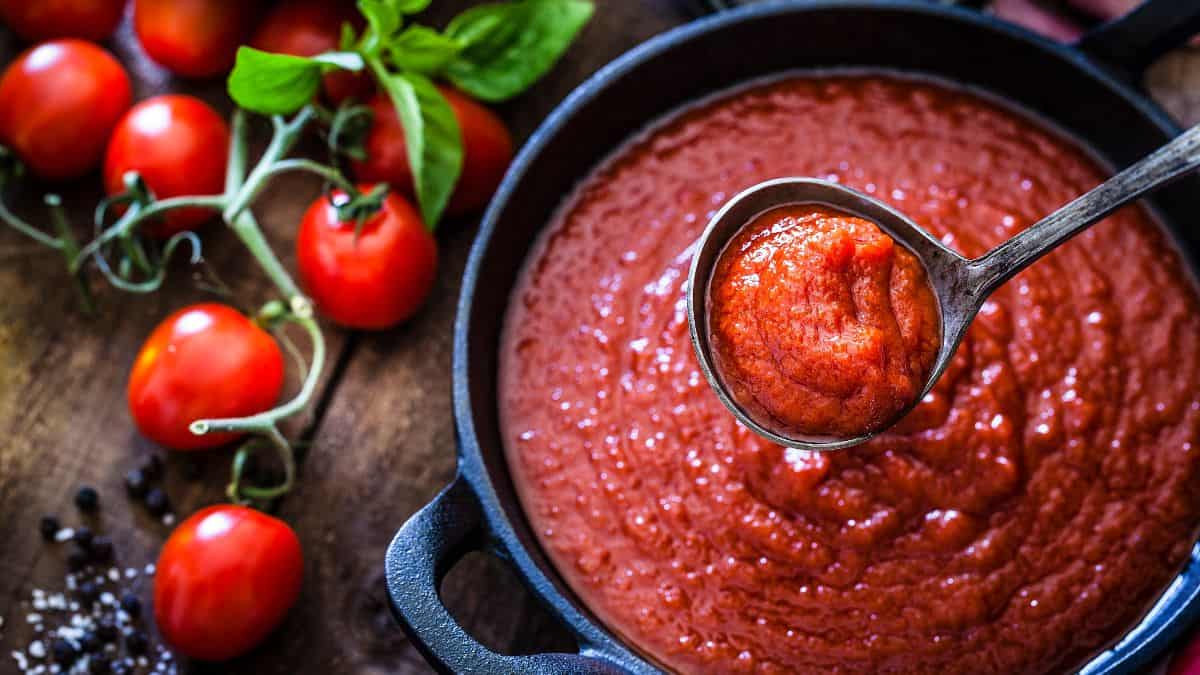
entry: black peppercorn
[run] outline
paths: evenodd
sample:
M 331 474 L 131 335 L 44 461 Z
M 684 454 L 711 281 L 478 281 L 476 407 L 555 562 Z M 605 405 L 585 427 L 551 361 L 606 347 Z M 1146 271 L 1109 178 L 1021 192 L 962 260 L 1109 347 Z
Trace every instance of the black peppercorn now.
M 125 636 L 125 645 L 128 652 L 134 655 L 141 655 L 145 653 L 148 647 L 148 639 L 141 631 L 134 631 Z
M 92 653 L 96 652 L 102 647 L 102 643 L 96 633 L 89 631 L 85 631 L 79 639 L 80 648 L 83 653 Z
M 130 497 L 137 499 L 143 498 L 149 489 L 149 480 L 144 470 L 139 468 L 129 471 L 125 477 L 125 483 L 126 489 Z
M 95 583 L 91 581 L 86 581 L 79 585 L 77 592 L 80 599 L 85 603 L 92 603 L 99 597 L 99 590 Z
M 103 656 L 93 656 L 89 657 L 88 668 L 88 672 L 92 675 L 108 675 L 113 672 L 111 661 Z
M 82 511 L 89 513 L 95 512 L 99 506 L 99 496 L 97 492 L 93 487 L 85 485 L 79 488 L 76 493 L 74 499 L 75 505 Z
M 170 509 L 170 505 L 164 492 L 158 488 L 151 488 L 148 492 L 145 498 L 145 504 L 147 508 L 153 515 L 158 516 L 165 515 Z
M 125 593 L 120 600 L 120 607 L 131 617 L 135 618 L 140 615 L 142 607 L 141 602 L 137 596 L 131 593 Z
M 89 561 L 90 556 L 85 551 L 79 550 L 73 550 L 68 553 L 66 560 L 68 569 L 72 572 L 76 572 L 80 571 L 86 567 Z
M 152 481 L 160 479 L 164 472 L 164 464 L 162 458 L 156 454 L 152 454 L 142 464 L 141 469 L 148 480 Z
M 89 550 L 94 538 L 93 532 L 88 527 L 79 527 L 74 532 L 73 541 L 82 549 Z
M 102 641 L 109 643 L 116 641 L 119 635 L 119 631 L 115 624 L 109 619 L 102 619 L 97 624 L 95 632 Z
M 55 661 L 64 665 L 70 665 L 78 658 L 78 654 L 74 647 L 66 639 L 58 639 L 53 642 L 52 647 L 52 653 Z
M 92 560 L 98 563 L 105 563 L 109 562 L 113 559 L 114 551 L 113 543 L 110 537 L 106 536 L 97 536 L 91 541 L 90 550 Z
M 59 521 L 53 516 L 48 515 L 42 517 L 39 524 L 39 530 L 41 535 L 45 540 L 49 541 L 53 540 L 61 528 Z

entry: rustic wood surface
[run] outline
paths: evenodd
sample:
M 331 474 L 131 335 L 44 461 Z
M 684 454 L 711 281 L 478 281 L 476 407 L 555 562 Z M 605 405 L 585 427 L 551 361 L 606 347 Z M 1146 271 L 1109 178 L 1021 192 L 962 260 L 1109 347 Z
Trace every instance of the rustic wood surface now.
M 382 553 L 397 526 L 447 482 L 455 468 L 450 407 L 450 333 L 461 275 L 477 221 L 446 222 L 438 235 L 442 253 L 437 287 L 426 310 L 403 327 L 385 333 L 352 335 L 327 326 L 332 354 L 317 403 L 289 430 L 312 438 L 296 490 L 281 503 L 277 512 L 297 529 L 306 551 L 306 574 L 300 603 L 264 645 L 235 663 L 189 669 L 198 672 L 247 673 L 425 673 L 429 668 L 388 615 L 382 580 Z M 137 435 L 126 411 L 124 390 L 127 373 L 141 341 L 164 315 L 183 304 L 213 297 L 195 287 L 189 270 L 179 266 L 166 290 L 147 297 L 101 291 L 98 316 L 82 317 L 55 254 L 0 229 L 0 618 L 0 673 L 16 671 L 8 652 L 24 647 L 31 638 L 24 617 L 31 587 L 61 588 L 65 546 L 42 544 L 36 528 L 40 514 L 57 513 L 67 526 L 82 523 L 70 500 L 76 486 L 86 483 L 98 487 L 104 505 L 92 528 L 112 535 L 124 567 L 152 562 L 168 530 L 125 498 L 120 476 L 157 448 Z M 687 13 L 671 0 L 600 0 L 600 11 L 561 64 L 537 87 L 500 111 L 521 140 L 570 90 L 607 61 L 650 36 L 688 19 Z M 566 647 L 571 642 L 537 606 L 503 565 L 478 554 L 463 562 L 447 579 L 444 596 L 453 613 L 487 645 L 510 654 Z M 221 500 L 230 457 L 227 451 L 169 458 L 167 491 L 180 514 Z M 1161 61 L 1148 73 L 1147 87 L 1181 121 L 1200 122 L 1200 50 L 1182 50 Z M 293 234 L 303 208 L 319 188 L 313 180 L 291 177 L 276 183 L 255 208 L 270 238 L 290 266 Z M 270 297 L 268 284 L 233 238 L 215 226 L 205 233 L 206 257 L 248 307 Z M 112 45 L 136 78 L 138 98 L 169 89 L 196 93 L 227 111 L 221 82 L 179 83 L 145 60 L 125 24 Z M 94 179 L 72 189 L 73 214 L 81 225 L 96 194 Z M 434 24 L 473 1 L 436 2 Z M 18 46 L 8 34 L 0 36 L 0 54 L 10 57 Z

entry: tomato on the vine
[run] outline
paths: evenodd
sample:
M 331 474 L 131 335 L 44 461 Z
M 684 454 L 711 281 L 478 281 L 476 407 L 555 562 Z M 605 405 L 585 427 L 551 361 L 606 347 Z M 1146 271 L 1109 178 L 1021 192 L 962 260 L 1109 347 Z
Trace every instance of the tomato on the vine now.
M 513 156 L 513 144 L 511 136 L 504 124 L 492 111 L 450 87 L 440 86 L 440 90 L 452 108 L 460 128 L 464 151 L 462 171 L 447 207 L 447 214 L 459 215 L 477 210 L 486 204 L 499 184 Z M 356 177 L 362 181 L 385 182 L 412 195 L 414 188 L 402 126 L 388 97 L 378 94 L 368 103 L 375 117 L 365 143 L 366 159 L 352 163 Z
M 111 34 L 119 23 L 124 11 L 125 0 L 0 0 L 0 19 L 22 38 L 28 41 L 38 41 L 56 38 L 72 37 L 93 41 L 103 40 Z
M 312 203 L 304 215 L 296 241 L 298 265 L 304 287 L 321 313 L 336 322 L 353 328 L 380 329 L 392 326 L 410 317 L 419 309 L 432 287 L 436 276 L 437 244 L 416 210 L 407 200 L 392 192 L 387 195 L 380 210 L 367 218 L 360 228 L 357 222 L 339 220 L 336 204 L 347 199 L 345 192 L 335 191 L 332 196 L 334 203 L 322 196 Z
M 112 130 L 131 103 L 132 92 L 129 78 L 123 67 L 105 50 L 91 43 L 76 39 L 62 39 L 43 43 L 24 52 L 9 65 L 0 79 L 0 141 L 12 149 L 38 176 L 53 180 L 74 178 L 85 174 L 97 165 Z
M 202 661 L 224 661 L 245 653 L 272 631 L 294 604 L 301 588 L 303 560 L 299 539 L 285 522 L 245 506 L 221 505 L 203 509 L 182 522 L 165 542 L 156 566 L 153 604 L 157 627 L 164 639 L 179 652 Z
M 150 58 L 174 73 L 186 77 L 209 77 L 228 71 L 233 65 L 237 48 L 248 36 L 259 9 L 256 0 L 134 0 L 134 27 L 141 45 Z
M 352 3 L 341 3 L 328 0 L 296 0 L 276 4 L 259 25 L 250 45 L 264 51 L 301 56 L 312 56 L 339 48 L 342 26 L 348 23 L 357 29 L 361 29 L 362 19 Z M 372 90 L 372 81 L 367 74 L 335 69 L 323 76 L 322 83 L 325 97 L 336 106 L 349 97 L 364 99 Z
M 153 441 L 173 450 L 194 450 L 214 447 L 234 441 L 239 435 L 227 433 L 193 434 L 188 427 L 195 420 L 247 416 L 269 410 L 280 397 L 284 380 L 284 358 L 278 345 L 271 335 L 235 309 L 218 303 L 201 303 L 174 312 L 155 328 L 142 347 L 133 365 L 127 391 L 130 412 L 139 430 Z
M 120 120 L 109 143 L 104 165 L 104 184 L 109 195 L 117 194 L 125 190 L 124 175 L 129 171 L 137 171 L 157 199 L 188 195 L 214 195 L 223 192 L 230 137 L 230 132 L 224 119 L 203 101 L 187 95 L 170 94 L 153 97 L 137 104 Z M 185 208 L 169 212 L 149 229 L 151 234 L 162 237 L 193 228 L 213 216 L 210 211 L 196 208 Z

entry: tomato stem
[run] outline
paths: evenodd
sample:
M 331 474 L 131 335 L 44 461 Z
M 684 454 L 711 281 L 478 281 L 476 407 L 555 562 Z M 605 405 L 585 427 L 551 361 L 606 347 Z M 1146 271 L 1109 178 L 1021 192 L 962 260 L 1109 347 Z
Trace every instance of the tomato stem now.
M 229 197 L 230 201 L 224 210 L 223 217 L 227 222 L 233 222 L 241 211 L 245 210 L 266 185 L 273 166 L 281 160 L 299 139 L 305 127 L 315 114 L 311 106 L 304 106 L 289 122 L 280 116 L 272 116 L 273 135 L 269 145 L 238 191 Z
M 224 194 L 229 195 L 238 192 L 241 188 L 246 177 L 247 151 L 246 115 L 244 109 L 236 108 L 233 115 L 226 173 Z
M 330 166 L 318 163 L 312 160 L 299 158 L 290 158 L 278 162 L 265 174 L 271 176 L 292 171 L 304 171 L 322 177 L 327 182 L 349 193 L 354 193 L 356 189 L 355 185 L 350 181 L 339 171 Z
M 43 199 L 50 212 L 51 220 L 57 232 L 57 241 L 61 244 L 60 249 L 64 255 L 68 269 L 72 268 L 80 254 L 80 247 L 63 209 L 61 198 L 55 194 L 46 194 Z M 94 313 L 95 307 L 90 287 L 81 273 L 75 271 L 72 275 L 85 313 L 90 314 Z

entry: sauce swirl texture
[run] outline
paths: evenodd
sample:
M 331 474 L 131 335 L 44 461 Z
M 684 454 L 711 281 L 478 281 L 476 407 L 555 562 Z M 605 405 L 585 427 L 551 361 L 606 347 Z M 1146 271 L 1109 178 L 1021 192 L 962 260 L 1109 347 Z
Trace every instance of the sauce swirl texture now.
M 939 349 L 940 329 L 936 300 L 920 261 L 871 221 L 819 205 L 788 205 L 760 214 L 734 236 L 718 258 L 709 287 L 708 328 L 718 373 L 736 402 L 757 421 L 791 436 L 828 435 L 845 438 L 863 435 L 888 425 L 920 395 Z
M 678 114 L 624 148 L 586 179 L 533 251 L 510 303 L 500 354 L 499 408 L 510 468 L 534 533 L 568 585 L 609 627 L 666 667 L 688 673 L 880 672 L 1037 673 L 1069 668 L 1129 629 L 1186 560 L 1200 517 L 1200 311 L 1181 259 L 1158 227 L 1137 208 L 1122 210 L 1016 276 L 986 303 L 943 378 L 900 424 L 861 447 L 817 455 L 770 445 L 736 423 L 701 377 L 689 340 L 683 288 L 695 241 L 711 213 L 736 192 L 767 178 L 800 174 L 835 179 L 888 201 L 961 253 L 976 257 L 1102 180 L 1105 173 L 1072 143 L 1024 118 L 968 93 L 895 77 L 789 78 L 736 92 Z

